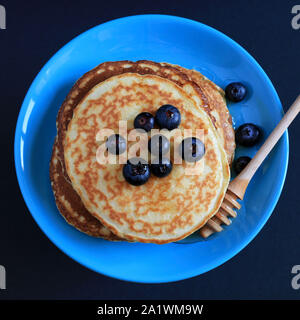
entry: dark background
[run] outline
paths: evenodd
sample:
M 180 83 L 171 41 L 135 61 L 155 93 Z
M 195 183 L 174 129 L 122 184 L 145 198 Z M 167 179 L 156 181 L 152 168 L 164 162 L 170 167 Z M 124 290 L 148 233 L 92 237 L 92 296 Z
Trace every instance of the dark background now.
M 54 53 L 77 35 L 90 28 L 103 22 L 123 16 L 146 13 L 161 13 L 181 16 L 203 22 L 223 32 L 238 42 L 261 64 L 273 83 L 286 110 L 300 92 L 299 80 L 300 70 L 300 30 L 293 30 L 291 26 L 291 9 L 298 1 L 207 1 L 148 1 L 82 0 L 32 1 L 0 0 L 0 4 L 6 6 L 7 16 L 7 30 L 0 30 L 0 87 L 1 123 L 0 127 L 1 169 L 0 262 L 7 270 L 7 290 L 0 290 L 0 299 L 193 299 L 300 299 L 300 290 L 292 290 L 291 283 L 292 276 L 291 271 L 293 265 L 300 264 L 300 210 L 299 199 L 300 147 L 299 142 L 300 136 L 299 117 L 289 130 L 290 142 L 290 160 L 285 186 L 276 208 L 268 222 L 259 234 L 243 251 L 223 265 L 207 273 L 191 279 L 167 284 L 144 285 L 120 281 L 106 277 L 89 270 L 72 260 L 53 245 L 39 228 L 31 216 L 22 198 L 15 175 L 13 157 L 14 132 L 18 113 L 25 95 L 31 83 L 41 68 Z

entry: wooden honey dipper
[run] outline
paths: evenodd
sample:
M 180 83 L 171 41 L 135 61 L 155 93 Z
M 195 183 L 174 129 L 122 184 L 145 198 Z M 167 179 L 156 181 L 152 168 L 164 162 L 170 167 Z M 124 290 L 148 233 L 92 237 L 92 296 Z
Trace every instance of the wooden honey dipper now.
M 243 200 L 246 189 L 250 181 L 257 170 L 291 123 L 300 111 L 300 94 L 275 128 L 253 158 L 238 176 L 230 182 L 222 204 L 219 210 L 215 215 L 215 216 L 208 220 L 204 227 L 199 230 L 201 236 L 205 238 L 216 232 L 219 232 L 223 230 L 221 224 L 230 225 L 231 221 L 228 217 L 236 218 L 237 214 L 233 209 L 239 210 L 241 206 L 236 199 Z

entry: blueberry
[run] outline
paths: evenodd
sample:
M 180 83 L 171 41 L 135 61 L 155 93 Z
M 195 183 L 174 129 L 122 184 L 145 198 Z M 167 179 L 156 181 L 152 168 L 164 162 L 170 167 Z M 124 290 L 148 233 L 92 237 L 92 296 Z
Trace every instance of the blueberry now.
M 190 162 L 194 162 L 198 161 L 204 156 L 205 152 L 205 147 L 202 141 L 194 137 L 191 137 L 184 139 L 179 146 L 179 150 L 182 157 L 185 161 Z
M 126 181 L 131 184 L 135 186 L 139 186 L 145 184 L 148 180 L 150 176 L 150 171 L 149 164 L 147 164 L 145 160 L 140 158 L 132 158 L 127 161 L 127 164 L 124 165 L 123 170 L 123 175 Z
M 168 139 L 163 135 L 162 134 L 158 134 L 153 136 L 152 136 L 148 143 L 148 149 L 150 153 L 157 156 L 166 154 L 169 151 L 170 147 L 170 143 Z
M 242 125 L 236 130 L 235 135 L 236 142 L 240 145 L 248 147 L 255 145 L 259 140 L 261 136 L 261 132 L 259 128 L 255 125 L 251 123 L 247 123 Z
M 151 113 L 147 112 L 143 112 L 136 116 L 136 117 L 134 121 L 134 128 L 139 129 L 143 129 L 147 132 L 149 132 L 154 126 L 154 117 Z
M 171 130 L 177 128 L 180 124 L 181 120 L 181 116 L 179 110 L 175 107 L 171 105 L 162 105 L 157 111 L 155 116 L 155 120 L 156 122 L 160 128 L 165 128 L 169 130 Z
M 234 161 L 234 169 L 238 175 L 243 169 L 244 169 L 251 160 L 251 158 L 247 156 L 242 156 L 240 157 Z
M 173 165 L 172 167 L 172 162 L 167 158 L 161 158 L 160 160 L 157 158 L 152 162 L 150 167 L 152 174 L 158 177 L 166 177 L 171 172 Z
M 232 101 L 234 102 L 238 102 L 244 99 L 245 96 L 247 91 L 246 90 L 245 86 L 242 83 L 238 82 L 234 82 L 229 84 L 228 84 L 225 89 L 225 93 L 227 98 Z
M 126 141 L 121 135 L 117 134 L 112 134 L 114 135 L 109 136 L 106 142 L 106 146 L 109 152 L 116 155 L 122 154 L 126 149 Z

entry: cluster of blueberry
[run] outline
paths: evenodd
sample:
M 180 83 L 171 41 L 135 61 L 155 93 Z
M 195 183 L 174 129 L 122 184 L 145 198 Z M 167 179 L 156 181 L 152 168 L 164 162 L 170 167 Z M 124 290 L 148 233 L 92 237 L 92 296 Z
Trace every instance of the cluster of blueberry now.
M 171 172 L 173 165 L 170 159 L 166 157 L 162 157 L 170 150 L 170 141 L 162 134 L 159 134 L 152 136 L 148 143 L 148 151 L 157 158 L 151 162 L 150 166 L 143 158 L 135 158 L 129 159 L 123 168 L 123 174 L 126 181 L 133 185 L 141 185 L 147 182 L 151 173 L 159 178 L 166 177 Z M 151 113 L 145 112 L 141 113 L 135 118 L 134 123 L 135 129 L 144 130 L 148 132 L 153 129 L 155 124 L 161 129 L 173 130 L 179 126 L 181 121 L 181 115 L 178 109 L 171 105 L 164 105 L 159 108 L 154 117 Z M 205 152 L 205 148 L 203 142 L 193 136 L 182 140 L 179 147 L 179 151 L 183 159 L 188 162 L 195 162 L 200 160 L 203 156 Z M 126 142 L 124 138 L 118 134 L 114 134 L 107 139 L 106 144 L 107 150 L 113 154 L 120 154 L 126 151 Z
M 235 139 L 237 144 L 242 146 L 249 147 L 254 146 L 260 139 L 262 134 L 260 129 L 254 124 L 250 123 L 246 123 L 237 128 L 235 135 Z M 245 87 L 242 83 L 238 82 L 233 82 L 228 85 L 225 89 L 226 98 L 234 102 L 238 102 L 243 100 L 245 96 L 247 91 Z M 234 164 L 234 168 L 236 173 L 240 173 L 247 165 L 250 162 L 251 158 L 247 156 L 241 156 L 235 160 Z
M 171 160 L 166 157 L 162 157 L 170 150 L 170 141 L 162 134 L 153 135 L 148 144 L 148 149 L 150 153 L 157 157 L 150 165 L 143 158 L 135 158 L 129 159 L 123 168 L 123 174 L 126 181 L 133 185 L 141 185 L 147 182 L 151 174 L 161 178 L 168 176 L 173 167 Z M 135 118 L 134 123 L 135 129 L 141 129 L 148 132 L 153 129 L 155 124 L 161 129 L 173 130 L 179 126 L 181 121 L 181 115 L 178 109 L 171 105 L 164 105 L 159 108 L 154 116 L 148 112 L 142 112 Z M 200 160 L 203 156 L 205 152 L 205 148 L 202 141 L 194 137 L 183 139 L 178 149 L 184 161 L 191 162 L 195 162 Z M 248 147 L 255 145 L 260 140 L 261 132 L 257 126 L 251 123 L 247 123 L 242 125 L 236 130 L 235 134 L 236 144 Z M 225 90 L 226 98 L 234 102 L 238 102 L 243 100 L 247 91 L 244 85 L 239 82 L 229 83 Z M 107 139 L 106 144 L 107 150 L 111 153 L 117 155 L 122 154 L 126 149 L 126 140 L 118 134 L 114 134 Z M 251 158 L 247 156 L 242 156 L 235 160 L 234 164 L 234 168 L 237 173 L 241 172 L 249 162 Z

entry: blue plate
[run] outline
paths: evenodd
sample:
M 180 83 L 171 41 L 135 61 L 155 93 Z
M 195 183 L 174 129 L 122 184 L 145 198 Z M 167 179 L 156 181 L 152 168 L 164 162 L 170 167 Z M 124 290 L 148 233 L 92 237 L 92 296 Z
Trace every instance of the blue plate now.
M 241 103 L 229 105 L 236 127 L 245 122 L 253 122 L 260 125 L 266 137 L 282 117 L 283 112 L 279 98 L 270 80 L 255 60 L 235 42 L 223 34 L 203 24 L 179 17 L 160 15 L 142 15 L 118 19 L 98 26 L 84 33 L 73 40 L 56 53 L 42 69 L 32 84 L 25 98 L 18 119 L 15 136 L 15 163 L 18 180 L 24 199 L 35 220 L 48 237 L 63 251 L 75 260 L 89 268 L 106 275 L 120 279 L 138 282 L 154 283 L 175 281 L 192 277 L 213 269 L 231 258 L 247 245 L 261 229 L 271 214 L 278 200 L 284 183 L 288 160 L 288 137 L 286 133 L 258 171 L 248 187 L 242 208 L 233 223 L 222 232 L 203 240 L 194 235 L 182 243 L 174 243 L 165 245 L 120 243 L 115 243 L 90 237 L 69 226 L 60 215 L 56 207 L 50 184 L 48 171 L 52 145 L 56 134 L 55 121 L 57 112 L 63 100 L 74 83 L 81 75 L 104 61 L 145 59 L 170 62 L 189 68 L 195 68 L 224 88 L 231 81 L 243 81 L 249 90 L 247 98 Z M 237 149 L 237 155 L 253 155 L 259 146 L 251 148 Z

